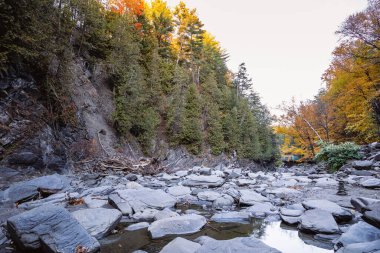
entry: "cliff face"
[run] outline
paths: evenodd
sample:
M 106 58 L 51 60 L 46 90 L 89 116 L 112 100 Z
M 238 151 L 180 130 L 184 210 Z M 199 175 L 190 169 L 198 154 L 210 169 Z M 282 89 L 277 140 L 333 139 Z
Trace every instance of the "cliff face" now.
M 112 125 L 111 117 L 113 109 L 112 92 L 102 78 L 102 71 L 92 75 L 85 67 L 81 59 L 75 59 L 69 67 L 71 77 L 66 87 L 74 118 L 72 124 L 57 124 L 52 120 L 57 112 L 49 110 L 47 101 L 40 83 L 34 80 L 32 76 L 25 73 L 9 74 L 0 80 L 0 160 L 0 165 L 5 167 L 28 168 L 41 172 L 48 170 L 63 173 L 70 169 L 70 161 L 76 161 L 105 156 L 114 156 L 118 153 L 129 155 L 122 147 L 117 153 L 116 148 L 118 141 Z

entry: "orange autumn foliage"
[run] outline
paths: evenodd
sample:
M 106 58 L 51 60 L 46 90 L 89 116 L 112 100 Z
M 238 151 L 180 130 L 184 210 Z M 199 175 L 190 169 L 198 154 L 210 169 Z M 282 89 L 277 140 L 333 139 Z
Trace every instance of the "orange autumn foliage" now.
M 145 4 L 143 0 L 110 0 L 109 3 L 110 9 L 114 12 L 121 14 L 128 12 L 138 16 L 142 15 L 142 14 L 144 10 L 144 6 Z

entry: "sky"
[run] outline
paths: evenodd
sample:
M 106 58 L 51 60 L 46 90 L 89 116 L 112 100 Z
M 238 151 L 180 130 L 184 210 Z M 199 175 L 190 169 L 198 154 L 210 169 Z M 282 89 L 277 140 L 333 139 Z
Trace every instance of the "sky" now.
M 183 0 L 190 8 L 196 8 L 206 30 L 213 34 L 230 56 L 228 64 L 229 68 L 236 72 L 240 63 L 245 62 L 249 73 L 253 80 L 255 90 L 260 93 L 262 100 L 275 115 L 281 113 L 275 108 L 284 101 L 289 101 L 294 97 L 298 101 L 312 98 L 323 85 L 320 77 L 328 67 L 332 57 L 332 52 L 337 45 L 339 37 L 334 33 L 349 15 L 365 9 L 367 0 L 233 0 Z M 174 6 L 179 3 L 179 0 L 167 0 L 169 6 Z

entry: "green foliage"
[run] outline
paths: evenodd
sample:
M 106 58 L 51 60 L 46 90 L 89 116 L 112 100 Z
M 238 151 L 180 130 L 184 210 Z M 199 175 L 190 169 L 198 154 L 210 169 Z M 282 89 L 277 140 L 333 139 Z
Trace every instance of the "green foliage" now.
M 349 160 L 352 159 L 360 159 L 361 157 L 359 153 L 360 147 L 360 146 L 350 142 L 344 142 L 346 143 L 336 144 L 323 144 L 323 145 L 319 153 L 316 154 L 315 159 L 319 161 L 326 161 L 328 165 L 331 169 L 335 171 L 337 170 Z
M 196 87 L 193 83 L 188 89 L 185 100 L 184 110 L 181 116 L 180 129 L 180 144 L 183 144 L 187 146 L 189 151 L 195 154 L 199 154 L 201 151 L 203 137 L 201 121 L 201 109 L 199 95 Z

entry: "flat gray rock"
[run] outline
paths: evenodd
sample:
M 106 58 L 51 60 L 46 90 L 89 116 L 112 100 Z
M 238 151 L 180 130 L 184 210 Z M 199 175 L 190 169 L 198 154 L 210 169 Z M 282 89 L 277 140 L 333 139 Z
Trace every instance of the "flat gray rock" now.
M 122 215 L 120 211 L 116 209 L 96 208 L 92 209 L 84 209 L 73 212 L 72 214 L 87 231 L 93 236 L 97 239 L 101 239 L 107 235 L 117 226 L 121 219 Z
M 160 209 L 168 208 L 172 207 L 176 204 L 177 200 L 171 195 L 167 193 L 162 190 L 155 190 L 147 188 L 141 188 L 137 189 L 133 189 L 119 190 L 115 191 L 119 198 L 116 202 L 123 203 L 127 202 L 132 208 L 134 212 L 140 212 L 147 208 Z
M 207 222 L 205 217 L 195 214 L 186 215 L 158 220 L 154 222 L 149 226 L 148 230 L 152 238 L 154 239 L 162 237 L 169 235 L 174 235 L 191 234 L 199 231 Z
M 307 210 L 300 218 L 300 224 L 299 226 L 300 230 L 308 232 L 317 233 L 328 234 L 332 234 L 339 233 L 339 228 L 331 213 L 327 211 L 319 209 L 310 209 L 312 210 Z
M 241 211 L 234 211 L 230 212 L 226 212 L 214 214 L 211 218 L 212 221 L 219 222 L 239 222 L 248 221 L 251 219 L 250 214 L 249 212 Z
M 319 209 L 324 210 L 332 214 L 334 217 L 338 222 L 343 221 L 349 221 L 353 218 L 353 214 L 348 210 L 343 208 L 337 204 L 328 200 L 322 200 L 324 199 L 320 200 L 309 200 L 302 202 L 302 205 L 307 209 Z
M 269 246 L 257 239 L 253 237 L 240 237 L 229 240 L 208 240 L 195 252 L 198 253 L 255 253 L 253 252 L 261 253 L 281 253 L 281 252 Z
M 160 252 L 161 253 L 194 253 L 202 246 L 198 243 L 196 243 L 180 237 L 177 237 L 164 247 Z
M 361 186 L 365 187 L 366 188 L 373 189 L 380 188 L 380 179 L 374 178 L 372 179 L 368 179 L 362 182 L 361 181 Z
M 295 225 L 299 223 L 300 221 L 300 216 L 288 216 L 281 214 L 280 213 L 280 217 L 283 222 L 289 225 Z
M 3 201 L 9 201 L 15 203 L 19 203 L 27 201 L 32 199 L 38 196 L 40 192 L 56 193 L 64 189 L 69 186 L 70 182 L 67 177 L 56 174 L 35 178 L 31 180 L 18 183 L 14 184 L 4 191 L 2 195 L 3 197 Z
M 254 205 L 255 203 L 259 203 L 268 202 L 269 200 L 265 197 L 258 193 L 252 190 L 240 190 L 240 194 L 241 194 L 240 198 L 240 202 L 241 204 L 250 205 Z
M 134 231 L 142 229 L 149 227 L 149 223 L 147 222 L 139 222 L 141 223 L 136 223 L 128 226 L 126 229 L 128 231 Z
M 221 186 L 224 182 L 224 179 L 220 177 L 214 175 L 208 176 L 204 176 L 190 175 L 183 183 L 184 186 L 191 186 L 189 187 L 200 186 L 213 187 L 217 187 Z
M 304 211 L 303 210 L 291 209 L 285 208 L 281 208 L 280 211 L 281 215 L 289 216 L 294 217 L 298 217 L 303 214 Z
M 370 169 L 373 164 L 373 161 L 365 160 L 359 160 L 351 162 L 352 167 L 354 167 L 354 168 L 359 170 L 362 169 Z
M 97 240 L 89 234 L 83 226 L 64 208 L 51 205 L 45 205 L 31 210 L 12 217 L 8 219 L 7 224 L 8 231 L 16 245 L 23 250 L 41 250 L 47 253 L 71 253 L 75 252 L 77 247 L 81 246 L 86 248 L 88 253 L 98 252 L 100 246 Z
M 180 197 L 185 196 L 191 194 L 191 189 L 189 187 L 181 186 L 172 186 L 174 187 L 169 187 L 166 192 L 175 197 Z

